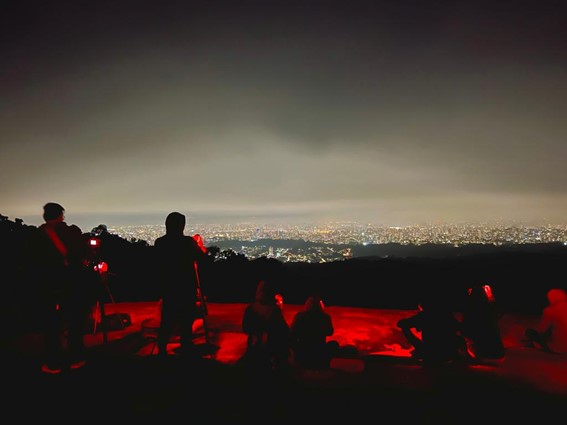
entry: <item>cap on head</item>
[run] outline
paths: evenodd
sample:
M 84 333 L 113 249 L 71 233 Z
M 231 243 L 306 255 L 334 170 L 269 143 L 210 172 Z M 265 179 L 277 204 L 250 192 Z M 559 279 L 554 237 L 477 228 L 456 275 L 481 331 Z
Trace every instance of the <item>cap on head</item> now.
M 65 212 L 65 209 L 61 205 L 57 203 L 49 202 L 50 203 L 46 203 L 43 207 L 43 217 L 45 221 L 57 219 L 59 217 Z

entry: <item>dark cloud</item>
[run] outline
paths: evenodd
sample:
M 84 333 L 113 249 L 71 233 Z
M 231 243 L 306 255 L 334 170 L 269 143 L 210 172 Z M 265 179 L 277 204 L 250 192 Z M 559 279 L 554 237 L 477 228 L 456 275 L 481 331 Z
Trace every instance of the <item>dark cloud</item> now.
M 0 53 L 8 66 L 0 68 L 0 166 L 2 213 L 11 216 L 35 212 L 47 199 L 64 202 L 68 208 L 83 213 L 164 211 L 182 208 L 219 214 L 225 211 L 317 217 L 365 218 L 380 222 L 494 218 L 515 211 L 514 218 L 562 217 L 567 211 L 565 157 L 567 94 L 567 23 L 559 1 L 539 2 L 332 2 L 23 2 L 7 1 L 0 12 Z

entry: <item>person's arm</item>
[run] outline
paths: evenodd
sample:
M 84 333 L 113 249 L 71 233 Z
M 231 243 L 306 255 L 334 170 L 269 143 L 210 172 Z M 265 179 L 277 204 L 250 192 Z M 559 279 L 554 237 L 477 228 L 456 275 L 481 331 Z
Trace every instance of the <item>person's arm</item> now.
M 274 330 L 283 336 L 284 335 L 289 339 L 290 330 L 290 326 L 285 319 L 282 310 L 278 307 L 276 305 L 272 313 L 271 320 L 274 325 Z
M 539 323 L 537 327 L 538 332 L 539 332 L 547 337 L 551 334 L 552 330 L 553 322 L 553 316 L 550 311 L 549 307 L 548 307 L 543 310 L 541 318 Z
M 331 316 L 327 314 L 326 318 L 325 335 L 328 336 L 332 336 L 334 333 L 334 329 Z
M 292 347 L 296 347 L 299 337 L 299 332 L 301 324 L 300 317 L 301 317 L 299 313 L 296 313 L 296 314 L 293 319 L 289 328 L 290 343 Z
M 250 335 L 256 331 L 255 321 L 253 315 L 252 309 L 250 305 L 246 307 L 246 308 L 243 315 L 242 326 L 242 328 L 243 332 Z
M 202 245 L 194 238 L 189 238 L 192 245 L 192 254 L 194 267 L 197 273 L 199 266 L 203 264 L 207 256 L 207 252 L 206 248 Z

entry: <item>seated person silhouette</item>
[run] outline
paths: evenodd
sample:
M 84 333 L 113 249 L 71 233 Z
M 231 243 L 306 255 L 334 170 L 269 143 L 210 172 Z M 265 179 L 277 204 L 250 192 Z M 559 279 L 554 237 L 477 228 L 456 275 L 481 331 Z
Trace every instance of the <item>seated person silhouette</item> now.
M 552 288 L 547 293 L 548 305 L 544 308 L 539 322 L 537 328 L 530 328 L 526 329 L 525 334 L 531 344 L 551 353 L 567 353 L 567 290 L 556 288 Z
M 412 356 L 422 363 L 435 364 L 445 363 L 457 359 L 464 346 L 464 341 L 460 334 L 460 324 L 451 310 L 443 301 L 440 295 L 433 292 L 423 295 L 418 306 L 419 312 L 412 316 L 398 320 L 397 325 L 401 330 L 409 343 L 413 347 Z
M 290 353 L 289 346 L 289 326 L 284 318 L 282 310 L 276 301 L 276 293 L 272 285 L 264 280 L 260 280 L 257 286 L 254 301 L 247 306 L 244 312 L 242 323 L 242 329 L 247 335 L 247 350 L 245 356 L 248 365 L 261 368 L 265 367 L 274 370 L 287 365 Z
M 324 309 L 324 305 L 319 295 L 313 295 L 307 298 L 303 310 L 297 312 L 293 319 L 290 329 L 290 341 L 293 354 L 294 363 L 298 366 L 303 368 L 315 370 L 323 370 L 329 368 L 334 346 L 333 342 L 327 342 L 327 337 L 333 335 L 334 330 L 331 316 Z
M 468 289 L 468 294 L 463 311 L 463 318 L 461 323 L 463 336 L 466 342 L 467 354 L 474 360 L 480 363 L 488 363 L 499 362 L 504 359 L 505 351 L 499 326 L 497 314 L 495 308 L 495 300 L 490 285 L 478 285 Z

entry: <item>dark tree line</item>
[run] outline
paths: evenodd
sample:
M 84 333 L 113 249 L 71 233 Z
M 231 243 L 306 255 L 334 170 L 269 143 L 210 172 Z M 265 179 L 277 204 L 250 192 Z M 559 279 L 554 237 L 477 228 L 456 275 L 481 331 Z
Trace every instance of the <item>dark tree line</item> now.
M 287 304 L 302 304 L 311 292 L 319 292 L 327 305 L 396 309 L 412 309 L 416 307 L 419 294 L 428 288 L 442 289 L 442 296 L 457 309 L 462 305 L 467 287 L 480 284 L 491 284 L 501 311 L 531 314 L 538 314 L 546 303 L 546 291 L 553 287 L 567 288 L 564 272 L 567 262 L 567 247 L 563 244 L 545 244 L 537 247 L 512 246 L 505 250 L 463 248 L 462 255 L 451 250 L 451 255 L 444 257 L 438 255 L 439 249 L 434 249 L 435 255 L 414 257 L 386 257 L 370 256 L 326 263 L 284 263 L 272 258 L 251 259 L 230 249 L 222 250 L 215 246 L 209 246 L 206 261 L 198 270 L 202 289 L 209 302 L 230 303 L 247 303 L 253 299 L 257 282 L 262 278 L 273 281 Z M 105 261 L 109 267 L 107 283 L 115 302 L 151 301 L 159 299 L 159 277 L 153 259 L 153 246 L 142 240 L 128 240 L 108 232 L 106 226 L 101 225 L 84 234 L 86 243 L 90 237 L 97 237 L 101 244 L 92 250 L 92 262 Z M 38 227 L 26 225 L 19 219 L 12 221 L 0 215 L 0 236 L 2 277 L 5 305 L 3 315 L 24 319 L 33 315 L 33 284 L 24 280 L 25 271 L 20 268 L 23 243 Z M 108 302 L 107 292 L 100 291 L 103 301 Z

